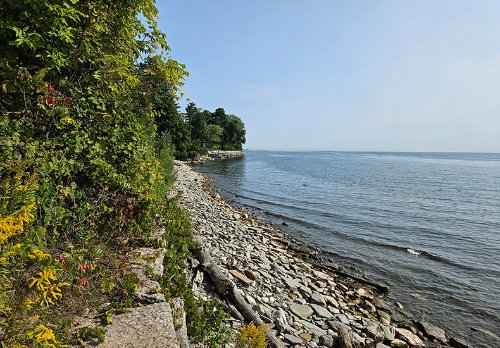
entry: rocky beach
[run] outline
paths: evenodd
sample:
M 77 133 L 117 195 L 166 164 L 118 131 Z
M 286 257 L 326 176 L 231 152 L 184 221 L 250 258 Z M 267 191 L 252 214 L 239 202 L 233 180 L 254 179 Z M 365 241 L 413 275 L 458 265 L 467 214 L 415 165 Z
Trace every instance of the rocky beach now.
M 312 260 L 305 247 L 285 234 L 246 211 L 234 208 L 226 202 L 211 188 L 209 178 L 197 172 L 186 163 L 176 161 L 174 168 L 177 178 L 174 189 L 181 195 L 181 205 L 190 212 L 193 230 L 200 243 L 221 270 L 242 292 L 245 300 L 264 322 L 270 324 L 272 333 L 286 346 L 305 347 L 335 347 L 349 343 L 355 347 L 470 347 L 458 338 L 447 336 L 445 331 L 427 322 L 411 320 L 402 309 L 400 304 L 385 302 L 382 292 L 360 279 L 356 280 L 319 265 Z M 200 297 L 208 296 L 210 292 L 206 285 L 210 283 L 207 274 L 194 266 L 193 286 Z M 240 313 L 226 300 L 235 319 L 227 323 L 234 328 L 242 326 Z

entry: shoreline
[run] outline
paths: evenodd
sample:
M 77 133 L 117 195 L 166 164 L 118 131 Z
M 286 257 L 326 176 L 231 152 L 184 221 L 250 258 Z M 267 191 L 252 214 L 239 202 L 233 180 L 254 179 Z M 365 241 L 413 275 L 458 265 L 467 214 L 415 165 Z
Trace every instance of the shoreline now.
M 272 323 L 275 335 L 289 346 L 325 347 L 335 347 L 338 337 L 338 327 L 342 325 L 350 328 L 355 346 L 392 347 L 469 347 L 457 338 L 448 339 L 443 330 L 425 322 L 414 322 L 403 313 L 398 305 L 386 303 L 381 293 L 366 285 L 320 268 L 318 264 L 313 262 L 303 244 L 256 217 L 251 213 L 232 206 L 224 200 L 213 190 L 209 177 L 197 172 L 185 163 L 176 161 L 174 167 L 177 177 L 175 188 L 182 196 L 181 205 L 190 212 L 194 234 L 203 240 L 207 250 L 226 274 L 242 289 L 248 302 L 266 323 Z

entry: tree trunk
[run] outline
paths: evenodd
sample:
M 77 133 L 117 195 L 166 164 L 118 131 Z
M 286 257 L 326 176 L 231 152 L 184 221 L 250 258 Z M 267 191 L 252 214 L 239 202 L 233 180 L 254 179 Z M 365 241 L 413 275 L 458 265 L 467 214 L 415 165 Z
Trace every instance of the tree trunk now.
M 245 300 L 241 292 L 232 281 L 223 274 L 218 266 L 211 257 L 201 246 L 200 239 L 193 239 L 197 247 L 192 251 L 194 255 L 200 263 L 204 271 L 209 275 L 213 282 L 219 295 L 224 298 L 228 298 L 234 305 L 238 311 L 244 318 L 247 323 L 253 322 L 256 325 L 260 325 L 264 324 L 263 320 L 260 317 Z M 268 341 L 271 347 L 278 348 L 285 348 L 284 344 L 272 333 L 270 329 L 266 330 Z

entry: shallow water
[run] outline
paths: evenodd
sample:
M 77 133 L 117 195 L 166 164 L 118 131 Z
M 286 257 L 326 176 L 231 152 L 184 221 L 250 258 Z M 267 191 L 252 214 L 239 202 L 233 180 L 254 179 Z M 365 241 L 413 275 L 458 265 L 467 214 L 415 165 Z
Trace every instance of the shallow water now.
M 289 231 L 296 237 L 322 248 L 341 266 L 354 267 L 371 278 L 390 285 L 392 300 L 401 302 L 416 319 L 424 319 L 444 328 L 452 335 L 464 338 L 476 347 L 500 347 L 500 203 L 500 154 L 434 153 L 291 152 L 246 151 L 243 159 L 205 162 L 197 168 L 214 178 L 216 186 L 241 204 L 269 212 L 276 222 L 286 221 L 290 226 Z

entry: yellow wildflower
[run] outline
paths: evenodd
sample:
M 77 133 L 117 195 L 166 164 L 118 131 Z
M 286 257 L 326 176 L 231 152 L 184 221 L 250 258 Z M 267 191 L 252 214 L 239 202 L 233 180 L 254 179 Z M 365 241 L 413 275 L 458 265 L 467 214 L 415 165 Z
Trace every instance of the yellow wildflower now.
M 32 332 L 28 333 L 28 338 L 36 340 L 35 341 L 35 343 L 40 345 L 45 348 L 55 348 L 56 346 L 55 345 L 57 342 L 53 331 L 42 324 L 39 324 Z
M 35 260 L 39 262 L 45 259 L 46 258 L 51 258 L 51 255 L 42 251 L 38 249 L 34 249 L 29 255 L 28 253 L 28 258 L 32 259 L 30 260 Z
M 32 203 L 23 207 L 20 209 L 9 215 L 4 217 L 0 217 L 0 245 L 4 244 L 7 239 L 15 235 L 23 232 L 24 228 L 24 223 L 30 222 L 34 220 L 34 216 L 32 212 L 36 204 Z
M 54 304 L 54 302 L 62 298 L 62 287 L 66 286 L 70 286 L 70 284 L 66 282 L 59 282 L 55 284 L 51 282 L 56 280 L 57 270 L 55 269 L 49 269 L 37 273 L 37 276 L 33 277 L 29 286 L 30 288 L 35 286 L 41 295 L 37 301 L 41 307 L 45 304 Z
M 29 286 L 30 288 L 36 285 L 36 286 L 39 291 L 43 291 L 45 287 L 46 286 L 50 285 L 52 280 L 56 280 L 57 269 L 50 269 L 48 270 L 44 270 L 40 272 L 38 272 L 36 277 L 32 277 L 32 280 Z
M 34 302 L 33 301 L 29 299 L 25 299 L 22 304 L 23 307 L 28 310 L 31 310 L 33 307 Z

